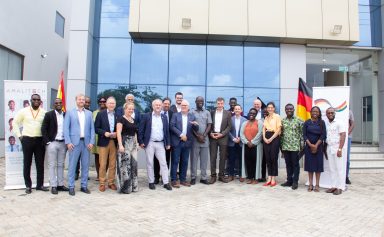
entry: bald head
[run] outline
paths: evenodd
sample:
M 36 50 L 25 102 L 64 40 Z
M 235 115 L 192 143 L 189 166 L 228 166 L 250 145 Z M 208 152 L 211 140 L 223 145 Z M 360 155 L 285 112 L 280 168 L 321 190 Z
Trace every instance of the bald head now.
M 253 103 L 253 107 L 258 111 L 262 110 L 261 109 L 262 104 L 260 100 L 259 99 L 255 99 Z

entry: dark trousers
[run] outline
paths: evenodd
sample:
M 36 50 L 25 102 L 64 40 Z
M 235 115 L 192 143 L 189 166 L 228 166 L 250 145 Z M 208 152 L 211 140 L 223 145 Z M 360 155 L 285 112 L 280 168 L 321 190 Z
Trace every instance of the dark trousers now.
M 186 178 L 188 166 L 189 155 L 191 147 L 184 147 L 181 143 L 178 147 L 173 147 L 172 153 L 171 172 L 171 181 L 176 181 L 177 179 L 177 170 L 179 167 L 179 176 L 180 182 L 186 182 Z M 181 167 L 178 166 L 181 164 Z
M 229 176 L 234 176 L 236 171 L 237 171 L 237 174 L 241 174 L 241 164 L 242 158 L 241 160 L 242 154 L 242 148 L 239 144 L 235 143 L 233 147 L 228 147 L 229 159 L 227 163 L 228 167 L 228 172 Z
M 216 177 L 217 173 L 216 168 L 217 157 L 218 147 L 220 152 L 219 169 L 219 177 L 225 176 L 224 175 L 225 167 L 227 156 L 227 141 L 228 137 L 226 136 L 219 139 L 210 139 L 210 158 L 211 172 L 211 176 Z
M 42 141 L 42 137 L 31 137 L 23 136 L 21 143 L 22 143 L 23 154 L 24 158 L 23 171 L 24 179 L 26 187 L 30 188 L 32 187 L 32 183 L 30 175 L 31 171 L 32 159 L 34 155 L 35 161 L 37 177 L 36 187 L 41 187 L 44 183 L 44 157 L 45 149 Z
M 298 155 L 299 151 L 283 151 L 284 156 L 286 165 L 287 175 L 287 182 L 290 184 L 296 183 L 297 184 L 299 179 L 300 169 L 299 161 L 299 157 Z
M 261 165 L 262 169 L 262 179 L 266 179 L 266 161 L 265 150 L 263 149 L 262 164 L 261 163 L 262 167 Z
M 280 139 L 281 138 L 277 137 L 269 144 L 264 143 L 263 147 L 265 152 L 266 161 L 268 173 L 269 176 L 278 176 L 278 158 L 280 142 Z M 265 136 L 268 139 L 273 136 L 274 132 L 269 132 L 267 131 Z
M 154 174 L 155 180 L 159 180 L 160 178 L 160 165 L 158 160 L 155 155 L 154 158 Z M 171 152 L 172 149 L 168 149 L 170 150 L 166 150 L 166 161 L 168 169 L 170 168 Z
M 246 167 L 247 173 L 247 178 L 250 179 L 255 179 L 256 165 L 256 159 L 257 153 L 256 155 L 257 147 L 255 146 L 250 148 L 246 145 L 244 145 L 244 159 Z

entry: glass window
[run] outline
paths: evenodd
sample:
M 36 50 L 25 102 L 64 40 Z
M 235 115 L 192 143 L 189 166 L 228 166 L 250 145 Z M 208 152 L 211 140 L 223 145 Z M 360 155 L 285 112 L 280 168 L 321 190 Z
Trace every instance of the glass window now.
M 130 4 L 130 0 L 109 0 L 105 1 L 102 1 L 100 21 L 100 37 L 123 37 L 130 38 L 128 30 L 129 10 Z
M 169 86 L 168 89 L 168 97 L 171 98 L 173 105 L 175 102 L 175 93 L 178 92 L 182 92 L 183 94 L 183 98 L 187 100 L 190 104 L 190 108 L 194 108 L 195 106 L 195 100 L 197 96 L 203 96 L 205 99 L 205 87 L 203 86 Z
M 246 43 L 244 49 L 244 82 L 246 87 L 258 87 L 275 88 L 279 88 L 280 84 L 280 62 L 279 47 L 275 45 L 271 45 L 271 46 L 263 44 Z
M 4 98 L 4 80 L 22 80 L 23 57 L 23 56 L 17 54 L 0 46 L 0 98 Z M 3 107 L 0 110 L 0 139 L 4 139 L 4 133 L 5 135 L 4 126 L 4 120 L 5 116 Z
M 206 107 L 209 111 L 210 110 L 214 109 L 216 106 L 216 99 L 219 97 L 223 97 L 225 100 L 225 109 L 229 109 L 229 104 L 228 106 L 229 100 L 232 96 L 233 97 L 237 98 L 237 102 L 243 107 L 243 88 L 223 87 L 207 87 L 206 103 Z
M 130 57 L 131 41 L 130 39 L 108 38 L 102 38 L 100 40 L 98 70 L 98 83 L 122 83 L 129 84 L 130 67 Z
M 243 47 L 240 45 L 207 45 L 207 86 L 232 86 L 243 87 Z
M 55 32 L 63 38 L 64 38 L 65 19 L 60 13 L 56 11 L 55 29 Z
M 154 85 L 129 85 L 107 84 L 99 84 L 98 89 L 97 98 L 104 96 L 106 97 L 113 96 L 116 98 L 117 103 L 117 107 L 122 106 L 125 102 L 125 96 L 128 94 L 134 94 L 135 98 L 136 109 L 137 107 L 140 111 L 144 111 L 146 112 L 150 111 L 152 101 L 157 98 L 161 99 L 166 97 L 166 93 L 167 89 L 165 85 L 164 86 Z
M 279 113 L 280 103 L 280 89 L 276 89 L 256 88 L 244 88 L 244 98 L 245 102 L 244 109 L 244 114 L 248 113 L 249 109 L 253 107 L 253 102 L 258 96 L 265 105 L 269 102 L 274 102 L 276 106 L 276 112 Z M 296 104 L 296 100 L 291 103 Z
M 359 0 L 359 27 L 360 41 L 354 45 L 363 46 L 369 46 L 380 47 L 382 44 L 382 33 L 381 24 L 382 26 L 381 17 L 381 0 Z
M 131 83 L 136 84 L 167 84 L 168 68 L 168 44 L 146 43 L 138 43 L 132 42 L 132 56 Z
M 176 41 L 170 44 L 169 63 L 169 84 L 174 85 L 205 85 L 206 69 L 206 46 L 204 42 L 199 45 L 193 45 L 177 44 L 183 42 Z

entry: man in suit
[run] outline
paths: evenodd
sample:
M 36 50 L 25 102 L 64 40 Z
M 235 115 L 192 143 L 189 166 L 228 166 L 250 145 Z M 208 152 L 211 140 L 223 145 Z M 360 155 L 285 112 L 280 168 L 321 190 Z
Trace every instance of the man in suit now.
M 167 97 L 162 100 L 162 114 L 163 114 L 167 117 L 168 125 L 171 120 L 173 113 L 170 109 L 171 101 L 171 99 Z M 155 179 L 154 183 L 157 184 L 159 184 L 160 176 L 160 166 L 159 162 L 155 157 L 154 159 L 154 175 Z M 168 150 L 166 150 L 166 160 L 168 169 L 170 169 L 170 165 L 169 167 L 171 156 L 171 152 L 172 148 Z
M 8 141 L 9 143 L 10 144 L 6 146 L 6 152 L 20 152 L 21 150 L 19 145 L 17 143 L 16 145 L 16 140 L 14 136 L 9 136 Z
M 64 121 L 64 131 L 65 143 L 69 151 L 68 183 L 69 187 L 69 194 L 74 197 L 75 193 L 75 175 L 76 165 L 80 155 L 81 165 L 81 187 L 80 191 L 90 195 L 88 187 L 88 179 L 90 151 L 94 145 L 95 133 L 94 125 L 92 115 L 92 113 L 84 108 L 85 100 L 85 96 L 79 93 L 76 97 L 76 108 L 73 109 L 67 112 Z
M 30 175 L 33 155 L 35 158 L 36 169 L 37 177 L 36 190 L 45 191 L 49 191 L 48 188 L 43 186 L 44 182 L 44 148 L 42 139 L 41 128 L 44 117 L 46 111 L 40 107 L 41 103 L 41 97 L 37 94 L 33 94 L 31 97 L 31 106 L 22 109 L 18 111 L 13 121 L 13 131 L 20 140 L 22 145 L 23 155 L 24 159 L 23 170 L 24 179 L 26 187 L 25 193 L 31 194 L 32 183 Z M 20 124 L 24 128 L 20 132 Z
M 99 152 L 99 160 L 100 164 L 99 173 L 99 191 L 104 192 L 106 187 L 105 188 L 106 178 L 106 167 L 107 163 L 109 164 L 108 171 L 108 187 L 112 190 L 118 190 L 114 183 L 116 168 L 116 150 L 117 136 L 116 131 L 117 117 L 115 113 L 116 101 L 114 97 L 109 97 L 106 103 L 107 109 L 102 111 L 97 114 L 95 122 L 95 130 L 98 135 L 98 140 L 97 144 Z
M 163 183 L 163 187 L 168 190 L 172 190 L 168 177 L 168 168 L 166 163 L 166 159 L 165 150 L 170 150 L 170 143 L 169 126 L 167 121 L 167 117 L 163 114 L 161 114 L 162 101 L 159 99 L 155 99 L 152 103 L 153 112 L 143 115 L 140 122 L 138 141 L 141 148 L 145 149 L 146 154 L 147 168 L 147 172 L 149 184 L 149 188 L 153 190 L 156 188 L 154 182 L 153 160 L 155 154 L 160 164 L 160 168 L 162 176 Z
M 134 111 L 131 116 L 137 126 L 139 126 L 140 122 L 141 114 L 139 110 L 135 108 Z M 123 106 L 121 106 L 116 109 L 116 115 L 118 119 L 124 115 L 124 111 Z M 134 103 L 135 98 L 133 94 L 127 94 L 125 98 L 126 103 Z
M 181 183 L 181 185 L 185 186 L 190 187 L 190 183 L 186 181 L 186 177 L 188 166 L 188 160 L 190 151 L 193 141 L 193 130 L 198 130 L 198 124 L 193 114 L 189 113 L 189 103 L 186 99 L 181 102 L 181 112 L 175 113 L 172 118 L 170 124 L 171 138 L 171 142 L 173 149 L 172 153 L 171 174 L 171 183 L 172 187 L 179 188 Z M 181 158 L 183 159 L 182 164 L 180 170 L 180 184 L 177 181 L 177 169 Z
M 49 111 L 45 114 L 41 129 L 42 134 L 43 138 L 43 143 L 46 147 L 46 151 L 45 156 L 48 160 L 49 174 L 51 190 L 51 194 L 57 195 L 59 191 L 69 191 L 69 189 L 64 186 L 64 165 L 67 148 L 64 141 L 64 120 L 65 114 L 62 110 L 62 101 L 60 98 L 56 98 L 54 102 L 54 110 Z
M 228 179 L 224 176 L 225 166 L 227 155 L 228 134 L 231 128 L 231 117 L 232 117 L 230 112 L 224 109 L 224 98 L 218 97 L 216 100 L 216 105 L 217 105 L 216 109 L 211 112 L 212 120 L 212 129 L 210 133 L 210 149 L 211 171 L 211 178 L 210 183 L 212 184 L 216 182 L 217 177 L 216 168 L 217 157 L 218 147 L 220 152 L 219 171 L 219 181 L 226 183 L 228 182 Z
M 237 174 L 241 174 L 240 170 L 242 166 L 241 164 L 242 150 L 242 145 L 243 145 L 240 138 L 240 129 L 242 125 L 242 124 L 248 120 L 241 116 L 242 112 L 242 110 L 241 106 L 237 104 L 234 108 L 234 116 L 232 116 L 231 121 L 231 129 L 229 133 L 228 140 L 229 159 L 228 166 L 229 180 L 227 181 L 230 181 L 234 180 L 235 171 Z M 238 170 L 235 169 L 237 168 Z
M 176 92 L 175 95 L 175 104 L 171 106 L 170 110 L 174 113 L 180 112 L 181 110 L 181 103 L 183 99 L 183 93 L 181 92 Z

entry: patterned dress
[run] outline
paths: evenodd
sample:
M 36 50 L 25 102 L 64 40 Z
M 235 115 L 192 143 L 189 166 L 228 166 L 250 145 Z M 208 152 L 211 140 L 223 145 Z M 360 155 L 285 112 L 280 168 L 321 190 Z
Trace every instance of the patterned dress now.
M 122 193 L 128 194 L 132 192 L 137 192 L 138 190 L 137 162 L 137 150 L 138 146 L 136 137 L 137 127 L 134 122 L 129 122 L 124 116 L 118 119 L 118 123 L 121 123 L 123 125 L 122 130 L 122 142 L 125 149 L 124 153 L 118 152 L 117 159 L 117 182 L 119 190 Z

